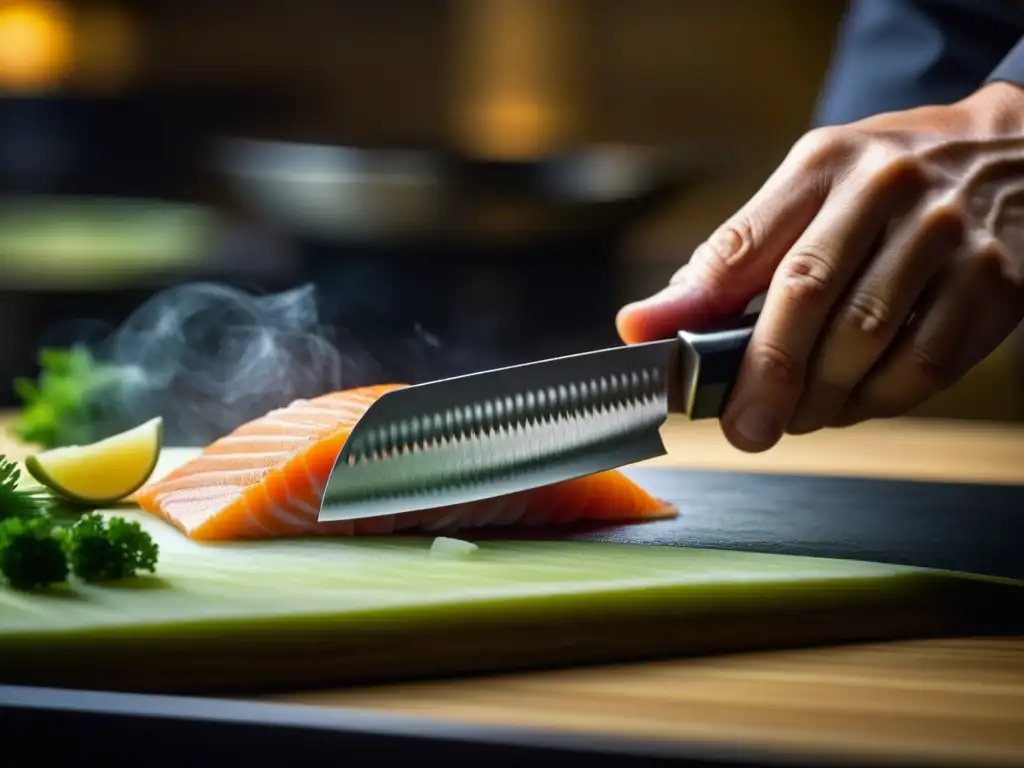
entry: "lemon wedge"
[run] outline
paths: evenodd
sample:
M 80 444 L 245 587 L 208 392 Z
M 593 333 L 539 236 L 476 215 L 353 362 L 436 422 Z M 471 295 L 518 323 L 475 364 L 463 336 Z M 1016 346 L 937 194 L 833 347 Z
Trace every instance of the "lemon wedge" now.
M 60 447 L 28 457 L 24 466 L 33 478 L 56 494 L 77 502 L 99 506 L 121 501 L 139 489 L 149 478 L 155 469 L 161 450 L 163 435 L 163 422 L 159 416 L 138 426 L 88 445 Z

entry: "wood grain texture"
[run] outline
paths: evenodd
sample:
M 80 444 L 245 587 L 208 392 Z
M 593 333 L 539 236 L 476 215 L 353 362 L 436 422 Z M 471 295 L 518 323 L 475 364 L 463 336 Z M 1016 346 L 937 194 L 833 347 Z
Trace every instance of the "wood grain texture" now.
M 281 694 L 263 699 L 330 707 L 356 707 L 478 724 L 511 726 L 674 741 L 699 740 L 864 759 L 918 759 L 926 762 L 966 765 L 1024 765 L 1024 637 L 889 642 L 753 653 L 422 683 Z M 668 455 L 645 464 L 734 471 L 896 478 L 977 483 L 1024 483 L 1024 426 L 997 423 L 929 420 L 892 420 L 783 440 L 774 450 L 758 455 L 741 454 L 726 443 L 717 423 L 689 423 L 673 419 L 664 430 Z
M 745 454 L 732 447 L 724 438 L 718 422 L 688 422 L 673 417 L 663 430 L 668 455 L 644 463 L 645 466 L 666 466 L 760 472 L 910 479 L 961 482 L 1024 483 L 1024 425 L 995 422 L 931 419 L 904 419 L 871 422 L 840 430 L 829 430 L 803 436 L 787 436 L 772 450 L 759 454 Z
M 890 759 L 911 757 L 931 761 L 969 765 L 1020 765 L 1024 760 L 1024 638 L 920 641 L 739 655 L 506 676 L 483 679 L 282 695 L 274 700 L 334 707 L 341 706 L 491 725 L 502 725 L 669 740 L 700 740 L 837 756 Z

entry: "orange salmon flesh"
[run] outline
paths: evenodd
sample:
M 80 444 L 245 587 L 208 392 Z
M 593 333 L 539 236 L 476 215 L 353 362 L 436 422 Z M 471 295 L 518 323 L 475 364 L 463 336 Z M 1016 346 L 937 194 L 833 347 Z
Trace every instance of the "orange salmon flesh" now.
M 675 509 L 650 495 L 617 469 L 482 501 L 397 515 L 352 521 L 318 522 L 319 505 L 335 461 L 354 425 L 377 398 L 403 384 L 383 384 L 345 390 L 295 402 L 250 421 L 209 445 L 202 453 L 162 478 L 143 487 L 132 497 L 144 510 L 172 524 L 193 540 L 242 540 L 317 535 L 376 535 L 403 532 L 444 532 L 488 526 L 543 526 L 585 521 L 639 521 L 675 516 Z

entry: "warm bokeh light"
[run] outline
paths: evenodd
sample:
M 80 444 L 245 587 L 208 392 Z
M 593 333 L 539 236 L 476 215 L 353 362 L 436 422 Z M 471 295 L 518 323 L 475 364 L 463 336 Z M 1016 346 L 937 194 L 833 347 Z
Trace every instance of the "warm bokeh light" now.
M 72 33 L 70 20 L 66 11 L 60 4 L 43 0 L 7 0 L 0 3 L 0 88 L 17 91 L 33 91 L 47 88 L 62 78 L 70 67 L 72 55 Z
M 133 73 L 140 54 L 137 32 L 132 20 L 124 10 L 112 5 L 99 6 L 93 5 L 82 9 L 76 24 L 75 82 L 92 91 L 115 91 L 124 85 Z
M 579 28 L 582 24 L 578 0 L 462 0 L 457 6 L 454 73 L 456 78 L 455 132 L 461 147 L 478 156 L 505 159 L 519 159 L 540 156 L 574 142 L 581 118 L 578 88 Z

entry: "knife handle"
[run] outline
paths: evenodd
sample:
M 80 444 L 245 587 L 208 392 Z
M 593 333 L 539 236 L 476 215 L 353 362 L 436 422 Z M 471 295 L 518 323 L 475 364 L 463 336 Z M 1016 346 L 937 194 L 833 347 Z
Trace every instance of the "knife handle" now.
M 682 343 L 682 378 L 684 411 L 690 419 L 720 418 L 729 400 L 748 344 L 760 312 L 752 312 L 713 332 L 696 333 L 680 330 L 678 337 Z

